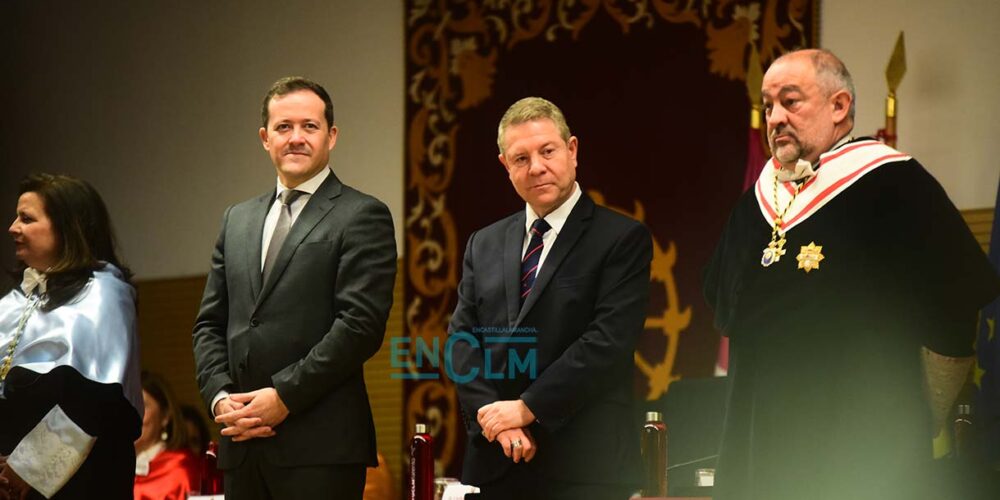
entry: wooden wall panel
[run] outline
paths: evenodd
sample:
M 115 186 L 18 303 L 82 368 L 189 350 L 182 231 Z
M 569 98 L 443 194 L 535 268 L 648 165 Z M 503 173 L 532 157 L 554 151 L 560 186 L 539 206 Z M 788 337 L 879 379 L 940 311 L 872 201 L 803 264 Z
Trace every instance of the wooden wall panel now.
M 142 368 L 158 373 L 170 383 L 180 404 L 190 404 L 201 410 L 207 421 L 207 413 L 198 393 L 195 376 L 191 334 L 206 280 L 205 276 L 184 278 L 145 280 L 136 282 L 138 296 L 138 327 L 142 352 Z M 398 489 L 405 455 L 402 425 L 402 382 L 391 377 L 390 337 L 402 335 L 402 275 L 398 273 L 394 293 L 394 299 L 383 347 L 365 366 L 366 381 L 375 421 L 379 449 L 385 457 Z M 212 424 L 213 432 L 218 433 L 218 428 Z
M 995 212 L 994 208 L 962 210 L 962 215 L 968 225 L 985 252 L 988 252 L 990 242 L 992 227 L 994 220 Z
M 402 259 L 397 264 L 397 274 L 393 292 L 393 303 L 386 329 L 385 339 L 381 348 L 365 365 L 365 378 L 374 417 L 379 451 L 384 455 L 395 483 L 397 493 L 401 491 L 402 472 L 408 452 L 403 450 L 408 446 L 404 437 L 403 420 L 403 380 L 391 378 L 391 374 L 398 370 L 391 368 L 390 347 L 390 338 L 403 336 L 403 290 Z
M 169 383 L 180 403 L 192 405 L 201 411 L 207 423 L 208 417 L 196 385 L 191 333 L 206 280 L 204 276 L 182 278 L 137 281 L 138 311 L 138 330 L 140 338 L 142 368 L 160 375 Z M 210 429 L 217 433 L 216 425 L 209 425 Z

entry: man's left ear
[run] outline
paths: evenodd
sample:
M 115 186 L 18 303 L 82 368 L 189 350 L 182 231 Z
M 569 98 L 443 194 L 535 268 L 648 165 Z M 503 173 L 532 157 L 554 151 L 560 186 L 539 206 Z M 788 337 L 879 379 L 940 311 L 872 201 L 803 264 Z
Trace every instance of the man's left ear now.
M 852 99 L 850 93 L 845 90 L 840 90 L 831 97 L 833 108 L 833 117 L 834 123 L 841 123 L 848 117 Z
M 332 150 L 334 148 L 337 138 L 339 129 L 335 126 L 331 126 L 329 133 L 329 145 L 328 150 Z

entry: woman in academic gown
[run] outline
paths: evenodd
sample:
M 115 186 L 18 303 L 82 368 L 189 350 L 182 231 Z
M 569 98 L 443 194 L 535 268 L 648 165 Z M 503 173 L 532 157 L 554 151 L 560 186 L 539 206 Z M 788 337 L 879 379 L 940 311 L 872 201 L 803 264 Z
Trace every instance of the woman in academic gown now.
M 134 441 L 140 434 L 143 406 L 140 390 L 138 346 L 135 331 L 135 293 L 128 270 L 118 257 L 107 209 L 97 192 L 88 183 L 68 176 L 40 174 L 27 177 L 21 184 L 15 219 L 8 230 L 16 246 L 18 284 L 0 300 L 0 498 L 82 498 L 131 499 L 135 460 Z

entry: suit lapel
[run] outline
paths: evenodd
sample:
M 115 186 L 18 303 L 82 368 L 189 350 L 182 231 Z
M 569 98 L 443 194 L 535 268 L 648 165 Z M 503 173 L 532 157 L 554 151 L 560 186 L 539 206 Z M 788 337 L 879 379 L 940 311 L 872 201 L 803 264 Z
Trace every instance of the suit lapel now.
M 341 194 L 342 184 L 332 172 L 309 199 L 302 211 L 295 220 L 274 262 L 274 266 L 257 299 L 257 307 L 264 301 L 284 272 L 296 250 L 303 240 L 328 213 L 335 204 L 334 199 Z
M 514 217 L 507 229 L 504 242 L 503 263 L 503 278 L 506 294 L 508 324 L 513 326 L 517 319 L 520 307 L 520 287 L 521 255 L 523 248 L 523 243 L 526 232 L 525 227 L 525 214 L 523 209 L 520 214 Z
M 569 252 L 575 245 L 588 226 L 594 209 L 594 204 L 587 194 L 583 194 L 569 215 L 552 248 L 546 256 L 539 273 L 533 285 L 532 290 L 526 299 L 514 324 L 515 329 L 518 326 L 537 301 Z
M 252 297 L 256 299 L 259 295 L 261 287 L 262 240 L 265 220 L 275 196 L 275 189 L 272 192 L 259 197 L 250 214 L 250 219 L 247 226 L 248 230 L 247 255 L 248 261 L 246 266 L 249 273 L 249 279 L 251 286 Z

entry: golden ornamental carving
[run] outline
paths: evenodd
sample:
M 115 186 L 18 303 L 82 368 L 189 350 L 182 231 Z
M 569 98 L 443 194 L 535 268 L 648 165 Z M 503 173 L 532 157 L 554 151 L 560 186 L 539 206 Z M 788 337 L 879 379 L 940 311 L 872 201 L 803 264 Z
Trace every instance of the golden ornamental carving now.
M 670 241 L 665 251 L 654 234 L 653 238 L 653 252 L 651 266 L 651 286 L 662 287 L 666 301 L 662 310 L 648 315 L 645 322 L 645 335 L 655 332 L 666 337 L 667 346 L 661 359 L 648 360 L 638 351 L 634 353 L 635 364 L 648 383 L 647 400 L 657 400 L 666 392 L 671 382 L 681 379 L 679 375 L 672 374 L 681 333 L 690 325 L 692 314 L 691 306 L 681 307 L 676 281 L 673 270 L 677 259 L 677 250 L 674 242 Z M 608 205 L 602 193 L 590 189 L 588 193 L 594 202 L 645 223 L 645 209 L 640 201 L 634 200 L 634 210 L 629 212 L 621 208 Z

